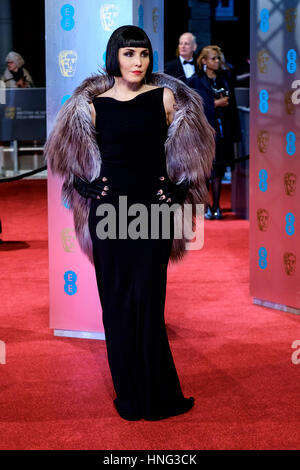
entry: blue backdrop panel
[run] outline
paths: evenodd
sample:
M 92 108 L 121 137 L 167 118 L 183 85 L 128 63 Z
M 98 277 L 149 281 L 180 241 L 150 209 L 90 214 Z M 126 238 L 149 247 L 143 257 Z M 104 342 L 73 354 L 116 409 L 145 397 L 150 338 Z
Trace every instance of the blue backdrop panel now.
M 163 70 L 163 0 L 114 0 L 110 2 L 98 0 L 89 0 L 85 3 L 81 0 L 64 1 L 60 0 L 45 0 L 46 22 L 46 81 L 47 133 L 51 131 L 56 116 L 62 105 L 70 96 L 76 87 L 86 78 L 105 66 L 105 52 L 108 40 L 114 30 L 120 26 L 127 24 L 139 25 L 148 33 L 153 44 L 155 70 Z M 50 327 L 55 330 L 55 334 L 67 336 L 80 336 L 86 338 L 104 338 L 102 320 L 94 269 L 88 260 L 81 252 L 75 237 L 72 215 L 60 197 L 61 181 L 48 172 L 48 207 L 49 253 L 50 315 Z
M 252 0 L 251 5 L 251 77 L 250 100 L 251 113 L 250 132 L 250 281 L 251 294 L 257 303 L 268 305 L 300 312 L 300 240 L 299 223 L 300 219 L 299 198 L 300 166 L 300 128 L 299 124 L 300 106 L 293 102 L 293 83 L 300 79 L 300 64 L 299 60 L 300 46 L 300 0 Z

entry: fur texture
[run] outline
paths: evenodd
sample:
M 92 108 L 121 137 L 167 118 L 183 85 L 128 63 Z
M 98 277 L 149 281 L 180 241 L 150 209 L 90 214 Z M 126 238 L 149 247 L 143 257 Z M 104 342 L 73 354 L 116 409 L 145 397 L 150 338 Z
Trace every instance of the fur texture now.
M 73 187 L 73 174 L 77 175 L 91 181 L 100 176 L 101 164 L 101 156 L 97 143 L 89 105 L 97 95 L 101 94 L 113 86 L 114 79 L 106 75 L 97 75 L 86 79 L 81 85 L 77 87 L 72 96 L 64 105 L 59 112 L 54 125 L 45 146 L 44 154 L 52 172 L 59 175 L 63 178 L 62 196 L 73 212 L 75 230 L 79 244 L 82 250 L 93 264 L 92 245 L 88 227 L 88 221 L 90 201 L 81 197 Z M 207 121 L 203 111 L 202 101 L 198 94 L 179 80 L 163 73 L 153 73 L 151 84 L 162 87 L 168 87 L 173 91 L 176 103 L 176 109 L 173 121 L 169 128 L 165 146 L 168 175 L 173 182 L 178 182 L 186 178 L 190 181 L 190 187 L 185 202 L 195 205 L 207 202 L 208 197 L 205 179 L 210 173 L 215 151 L 214 131 Z M 186 239 L 174 239 L 170 260 L 175 261 L 181 259 L 185 252 Z M 178 211 L 174 218 L 181 216 L 182 211 Z

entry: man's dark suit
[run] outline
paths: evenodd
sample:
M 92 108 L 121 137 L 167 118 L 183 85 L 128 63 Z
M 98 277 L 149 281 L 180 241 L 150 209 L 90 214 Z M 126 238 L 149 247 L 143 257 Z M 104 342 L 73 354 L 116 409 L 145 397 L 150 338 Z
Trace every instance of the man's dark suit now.
M 186 78 L 182 64 L 179 58 L 176 59 L 171 61 L 165 64 L 164 71 L 165 73 L 170 75 L 181 80 L 185 83 L 187 83 L 188 79 Z M 194 59 L 195 73 L 197 70 L 197 66 L 195 56 Z
M 164 71 L 165 73 L 181 80 L 185 83 L 187 83 L 187 79 L 184 72 L 183 67 L 179 58 L 174 60 L 173 60 L 165 64 L 165 68 Z

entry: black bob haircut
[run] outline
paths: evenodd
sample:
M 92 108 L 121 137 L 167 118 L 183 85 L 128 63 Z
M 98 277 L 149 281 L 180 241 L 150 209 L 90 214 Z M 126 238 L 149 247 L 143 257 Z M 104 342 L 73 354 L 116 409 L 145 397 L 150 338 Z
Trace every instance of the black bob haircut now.
M 118 52 L 120 48 L 129 47 L 138 47 L 147 48 L 149 51 L 149 57 L 150 61 L 145 78 L 147 82 L 151 81 L 151 77 L 153 68 L 153 52 L 150 40 L 145 32 L 139 27 L 131 25 L 126 25 L 118 28 L 113 32 L 108 42 L 106 52 L 106 71 L 108 75 L 117 77 L 121 76 L 118 57 Z

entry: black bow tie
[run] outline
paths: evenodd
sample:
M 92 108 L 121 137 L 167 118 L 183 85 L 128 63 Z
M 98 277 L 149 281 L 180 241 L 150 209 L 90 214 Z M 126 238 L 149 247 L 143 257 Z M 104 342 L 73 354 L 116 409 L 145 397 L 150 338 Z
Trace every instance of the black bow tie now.
M 189 64 L 194 65 L 195 63 L 195 61 L 193 60 L 189 61 L 185 60 L 183 62 L 184 66 L 185 64 Z

